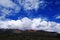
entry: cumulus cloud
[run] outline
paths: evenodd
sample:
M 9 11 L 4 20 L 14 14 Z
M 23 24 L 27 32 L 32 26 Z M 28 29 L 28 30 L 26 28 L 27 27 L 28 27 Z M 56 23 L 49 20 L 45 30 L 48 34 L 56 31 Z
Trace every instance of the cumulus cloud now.
M 60 26 L 59 28 L 60 24 L 60 23 L 52 22 L 48 22 L 44 20 L 43 20 L 40 18 L 35 18 L 32 20 L 26 17 L 25 17 L 19 20 L 12 20 L 4 21 L 0 21 L 0 30 L 1 28 L 6 29 L 13 29 L 26 30 L 32 30 L 30 29 L 35 30 L 42 30 L 52 32 L 56 32 L 60 33 L 59 29 L 60 31 Z

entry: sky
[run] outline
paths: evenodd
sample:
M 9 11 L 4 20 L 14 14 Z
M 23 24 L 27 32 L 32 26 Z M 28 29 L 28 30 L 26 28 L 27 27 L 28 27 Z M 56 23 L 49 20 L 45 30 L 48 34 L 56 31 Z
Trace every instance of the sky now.
M 60 33 L 60 0 L 0 0 L 0 29 L 13 29 L 26 30 L 42 30 L 51 32 L 55 32 Z

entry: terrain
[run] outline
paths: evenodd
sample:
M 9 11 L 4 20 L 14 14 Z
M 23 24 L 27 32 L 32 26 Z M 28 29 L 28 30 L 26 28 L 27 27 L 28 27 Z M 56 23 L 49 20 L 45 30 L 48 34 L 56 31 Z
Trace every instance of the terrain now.
M 0 40 L 60 40 L 60 34 L 59 34 L 55 32 L 48 32 L 40 30 L 36 31 L 37 30 L 27 30 L 23 31 L 15 29 L 10 29 L 8 30 L 4 29 L 0 29 Z

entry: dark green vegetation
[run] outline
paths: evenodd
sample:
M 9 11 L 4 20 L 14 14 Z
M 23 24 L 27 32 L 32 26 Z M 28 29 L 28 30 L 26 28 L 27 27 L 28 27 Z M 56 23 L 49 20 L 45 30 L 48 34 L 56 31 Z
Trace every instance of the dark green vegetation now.
M 60 40 L 60 34 L 58 34 L 54 32 L 51 33 L 43 31 L 31 32 L 29 32 L 25 31 L 21 33 L 14 33 L 9 30 L 8 31 L 0 32 L 0 40 Z

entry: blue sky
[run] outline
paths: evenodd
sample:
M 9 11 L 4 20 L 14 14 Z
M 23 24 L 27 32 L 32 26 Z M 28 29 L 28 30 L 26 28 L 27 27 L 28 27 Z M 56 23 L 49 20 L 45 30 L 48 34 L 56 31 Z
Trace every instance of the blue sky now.
M 0 30 L 1 28 L 8 29 L 14 29 L 25 30 L 29 29 L 38 30 L 43 30 L 52 32 L 56 32 L 60 33 L 59 29 L 60 31 L 60 1 L 58 0 L 1 0 L 0 3 Z M 26 23 L 27 23 L 27 24 L 26 25 Z
M 17 20 L 20 15 L 20 18 L 27 17 L 28 17 L 32 19 L 33 18 L 41 17 L 46 18 L 50 21 L 53 21 L 60 22 L 59 19 L 56 19 L 56 16 L 60 15 L 60 2 L 59 4 L 60 1 L 58 0 L 46 0 L 46 3 L 44 4 L 43 5 L 40 9 L 39 7 L 37 11 L 34 10 L 26 11 L 22 8 L 21 7 L 21 11 L 19 11 L 16 15 L 12 15 L 6 16 L 9 18 L 15 20 Z M 44 9 L 45 4 L 46 6 Z M 16 0 L 14 0 L 14 1 L 15 1 Z M 29 12 L 30 12 L 30 13 L 29 14 Z

